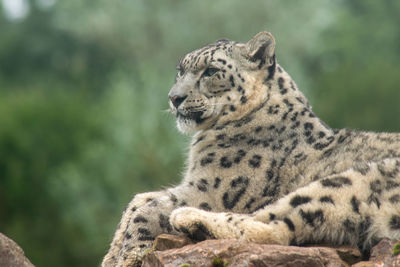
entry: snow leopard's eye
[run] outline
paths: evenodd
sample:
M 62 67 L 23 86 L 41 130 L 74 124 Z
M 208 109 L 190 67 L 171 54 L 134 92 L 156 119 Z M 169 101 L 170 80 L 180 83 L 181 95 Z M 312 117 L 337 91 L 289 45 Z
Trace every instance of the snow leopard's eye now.
M 216 73 L 216 72 L 220 71 L 220 69 L 212 67 L 209 67 L 203 72 L 202 76 L 205 77 L 210 77 Z
M 178 69 L 177 78 L 179 78 L 183 76 L 184 74 L 184 70 L 182 69 Z

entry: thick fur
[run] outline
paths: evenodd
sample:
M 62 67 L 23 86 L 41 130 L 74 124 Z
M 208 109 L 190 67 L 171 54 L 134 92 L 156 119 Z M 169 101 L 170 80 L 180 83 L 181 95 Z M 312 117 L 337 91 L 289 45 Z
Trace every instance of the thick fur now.
M 235 238 L 261 243 L 296 245 L 307 243 L 351 244 L 359 246 L 365 252 L 378 240 L 384 237 L 400 238 L 400 134 L 360 132 L 345 129 L 339 130 L 332 129 L 315 116 L 309 104 L 292 79 L 275 61 L 275 41 L 270 33 L 262 32 L 245 44 L 222 40 L 187 54 L 180 62 L 176 82 L 169 94 L 172 113 L 177 116 L 178 129 L 186 133 L 193 133 L 184 179 L 180 185 L 160 192 L 138 194 L 125 211 L 108 253 L 104 258 L 103 266 L 131 266 L 138 265 L 143 254 L 158 234 L 180 232 L 198 240 L 209 238 Z

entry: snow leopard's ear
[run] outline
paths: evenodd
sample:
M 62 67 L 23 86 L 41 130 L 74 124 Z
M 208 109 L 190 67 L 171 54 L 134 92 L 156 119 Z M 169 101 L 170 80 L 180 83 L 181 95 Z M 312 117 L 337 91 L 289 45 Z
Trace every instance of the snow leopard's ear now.
M 256 34 L 253 38 L 246 43 L 246 49 L 247 53 L 246 57 L 252 62 L 258 62 L 258 68 L 267 67 L 271 66 L 275 64 L 275 40 L 271 33 L 267 32 L 261 32 Z

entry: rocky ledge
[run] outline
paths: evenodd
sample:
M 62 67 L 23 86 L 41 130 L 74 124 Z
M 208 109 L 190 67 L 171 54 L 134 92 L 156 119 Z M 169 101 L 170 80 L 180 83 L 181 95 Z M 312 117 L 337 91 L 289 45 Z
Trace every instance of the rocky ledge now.
M 1 233 L 0 234 L 0 266 L 15 267 L 34 267 L 34 265 L 25 257 L 24 252 L 15 242 L 6 236 Z
M 170 266 L 177 267 L 194 267 L 198 266 L 207 267 L 248 266 L 274 266 L 313 267 L 322 266 L 331 267 L 341 266 L 364 267 L 395 267 L 400 266 L 400 242 L 395 240 L 385 239 L 381 240 L 376 246 L 371 249 L 371 255 L 369 259 L 362 261 L 361 254 L 357 248 L 343 246 L 339 247 L 333 247 L 317 246 L 305 247 L 270 245 L 258 244 L 234 240 L 208 240 L 194 244 L 192 241 L 185 237 L 164 234 L 157 237 L 153 247 L 146 255 L 143 260 L 143 266 L 148 267 Z M 33 267 L 33 264 L 26 258 L 22 249 L 13 241 L 4 235 L 0 233 L 0 266 L 15 267 Z
M 371 250 L 371 258 L 367 261 L 362 261 L 361 254 L 357 248 L 343 246 L 339 247 L 314 246 L 308 247 L 286 246 L 258 244 L 234 240 L 208 240 L 194 244 L 190 240 L 185 237 L 169 235 L 163 235 L 158 236 L 152 250 L 144 257 L 142 266 L 149 267 L 168 266 L 193 267 L 197 266 L 208 267 L 243 266 L 292 266 L 299 267 L 330 266 L 334 267 L 341 266 L 368 267 L 377 266 L 400 266 L 400 255 L 396 255 L 400 247 L 397 241 L 384 239 Z

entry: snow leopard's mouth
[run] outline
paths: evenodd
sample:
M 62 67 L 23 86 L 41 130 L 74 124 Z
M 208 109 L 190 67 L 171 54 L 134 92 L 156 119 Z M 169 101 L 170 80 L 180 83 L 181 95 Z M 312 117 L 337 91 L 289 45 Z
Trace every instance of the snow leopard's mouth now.
M 199 124 L 200 123 L 202 123 L 205 119 L 204 120 L 201 116 L 205 113 L 202 111 L 190 112 L 186 114 L 182 114 L 182 113 L 178 111 L 177 114 L 177 118 L 179 119 L 188 120 L 192 120 Z

